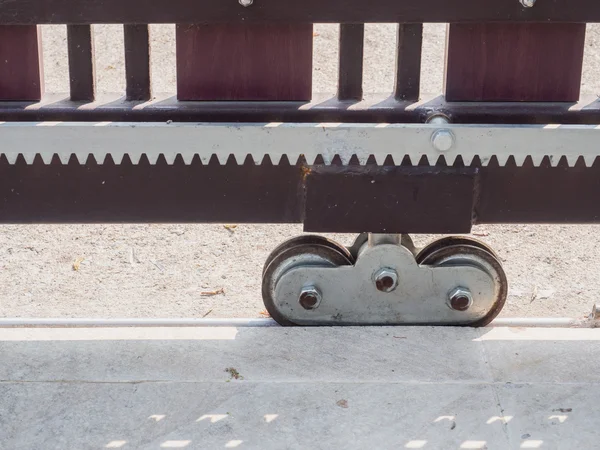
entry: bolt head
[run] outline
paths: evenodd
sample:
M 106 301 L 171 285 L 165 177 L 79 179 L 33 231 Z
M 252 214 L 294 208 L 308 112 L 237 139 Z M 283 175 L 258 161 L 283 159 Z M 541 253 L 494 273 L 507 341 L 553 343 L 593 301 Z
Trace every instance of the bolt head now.
M 392 269 L 388 268 L 383 268 L 375 273 L 374 278 L 375 285 L 377 289 L 381 292 L 388 293 L 393 291 L 397 288 L 398 284 L 398 275 L 396 271 Z
M 535 5 L 536 1 L 537 0 L 520 0 L 520 2 L 524 7 L 529 8 L 533 7 Z
M 435 131 L 432 136 L 432 144 L 437 151 L 444 152 L 449 150 L 453 147 L 455 138 L 453 134 L 450 130 L 446 129 L 441 129 Z
M 312 310 L 317 309 L 322 299 L 321 293 L 316 287 L 312 286 L 307 286 L 302 289 L 299 298 L 299 304 L 306 310 Z
M 248 7 L 252 5 L 253 4 L 253 0 L 239 0 L 240 5 L 245 6 L 243 7 Z
M 466 311 L 472 306 L 473 300 L 471 292 L 467 288 L 457 287 L 450 292 L 448 296 L 448 301 L 447 303 L 450 308 L 456 311 Z

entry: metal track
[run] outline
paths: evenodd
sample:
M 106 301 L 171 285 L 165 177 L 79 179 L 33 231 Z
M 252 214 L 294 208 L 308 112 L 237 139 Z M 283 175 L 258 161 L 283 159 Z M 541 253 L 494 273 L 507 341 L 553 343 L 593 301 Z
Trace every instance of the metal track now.
M 589 168 L 600 153 L 600 126 L 576 125 L 464 125 L 398 124 L 273 123 L 263 124 L 167 123 L 88 122 L 0 122 L 0 154 L 6 157 L 9 163 L 14 164 L 20 154 L 30 165 L 38 155 L 48 165 L 56 154 L 64 165 L 74 156 L 83 165 L 91 154 L 101 165 L 109 155 L 119 165 L 126 155 L 136 165 L 144 154 L 153 165 L 161 156 L 171 165 L 179 155 L 187 165 L 197 156 L 205 164 L 215 157 L 224 165 L 232 156 L 240 165 L 249 157 L 258 165 L 267 157 L 276 166 L 285 156 L 292 164 L 303 158 L 309 166 L 322 157 L 324 164 L 329 165 L 337 158 L 346 166 L 355 157 L 362 166 L 372 157 L 381 165 L 390 155 L 398 166 L 407 156 L 413 164 L 423 164 L 423 157 L 433 166 L 442 158 L 451 166 L 460 157 L 465 165 L 470 165 L 477 156 L 482 166 L 487 166 L 494 158 L 503 167 L 512 156 L 518 166 L 522 166 L 529 156 L 537 168 L 547 156 L 552 166 L 557 166 L 563 157 L 572 168 L 581 156 Z
M 96 318 L 0 318 L 0 328 L 100 328 L 133 327 L 271 327 L 279 326 L 273 319 L 267 318 L 246 319 L 240 318 L 211 319 L 205 318 L 136 318 L 124 319 L 118 318 L 114 319 Z M 579 319 L 570 318 L 497 318 L 486 327 L 529 327 L 564 328 L 597 328 L 600 324 L 598 319 L 588 318 Z

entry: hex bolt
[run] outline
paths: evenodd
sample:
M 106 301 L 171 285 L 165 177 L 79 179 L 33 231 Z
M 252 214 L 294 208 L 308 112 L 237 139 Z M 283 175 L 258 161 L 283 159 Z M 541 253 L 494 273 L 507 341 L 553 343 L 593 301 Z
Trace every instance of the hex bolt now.
M 444 114 L 440 113 L 436 113 L 429 117 L 426 121 L 427 124 L 439 125 L 444 126 L 442 125 L 447 125 L 450 121 L 448 117 Z
M 431 141 L 433 146 L 437 151 L 444 152 L 450 150 L 454 144 L 455 139 L 453 134 L 450 130 L 446 129 L 441 129 L 435 131 L 432 136 Z
M 322 299 L 321 293 L 316 287 L 312 286 L 307 286 L 302 289 L 299 298 L 299 304 L 306 310 L 312 310 L 316 309 L 319 305 Z
M 243 6 L 244 7 L 248 7 L 252 5 L 253 4 L 253 0 L 239 0 L 239 4 Z
M 472 294 L 467 288 L 457 287 L 450 292 L 448 296 L 448 301 L 447 303 L 450 308 L 456 311 L 464 311 L 468 310 L 471 306 L 473 302 Z
M 383 268 L 375 273 L 374 277 L 374 281 L 377 289 L 382 292 L 387 293 L 394 291 L 398 285 L 398 276 L 396 271 L 392 269 L 388 268 Z
M 529 8 L 533 7 L 535 5 L 536 1 L 537 0 L 520 0 L 520 2 L 524 7 Z

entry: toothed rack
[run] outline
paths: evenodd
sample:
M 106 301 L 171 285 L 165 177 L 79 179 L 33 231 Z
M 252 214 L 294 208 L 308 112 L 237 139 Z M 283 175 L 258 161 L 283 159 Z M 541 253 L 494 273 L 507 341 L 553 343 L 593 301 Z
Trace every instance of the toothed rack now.
M 579 97 L 586 23 L 600 21 L 600 3 L 592 0 L 540 0 L 528 8 L 518 0 L 435 0 L 416 2 L 389 0 L 303 0 L 175 0 L 151 5 L 141 0 L 26 0 L 0 3 L 0 111 L 0 223 L 129 222 L 224 222 L 303 223 L 307 231 L 406 233 L 463 233 L 476 223 L 600 223 L 600 191 L 600 101 Z M 391 96 L 362 98 L 364 23 L 398 23 L 396 77 Z M 126 90 L 122 95 L 96 95 L 93 23 L 124 23 Z M 333 96 L 312 96 L 312 23 L 340 23 L 338 93 Z M 149 23 L 177 23 L 177 93 L 162 95 L 151 94 Z M 44 95 L 39 24 L 67 24 L 70 95 Z M 420 93 L 421 50 L 424 22 L 449 22 L 444 95 L 425 96 Z

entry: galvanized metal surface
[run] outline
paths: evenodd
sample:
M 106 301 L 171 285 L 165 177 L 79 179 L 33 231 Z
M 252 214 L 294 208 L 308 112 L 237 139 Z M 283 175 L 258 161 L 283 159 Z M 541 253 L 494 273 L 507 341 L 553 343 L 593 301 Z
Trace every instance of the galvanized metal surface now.
M 417 265 L 414 255 L 406 248 L 390 244 L 382 244 L 362 250 L 355 265 L 333 267 L 318 263 L 304 262 L 299 258 L 293 260 L 274 281 L 273 301 L 279 314 L 291 322 L 301 325 L 330 324 L 449 324 L 463 325 L 478 322 L 490 314 L 500 300 L 498 296 L 497 275 L 483 262 L 474 258 L 470 265 L 453 265 L 435 267 Z M 459 286 L 468 288 L 473 296 L 473 304 L 465 311 L 452 310 L 447 303 L 449 293 Z M 384 292 L 378 290 L 374 276 L 383 268 L 392 268 L 398 273 L 398 284 L 395 289 Z M 304 286 L 315 286 L 321 293 L 322 298 L 318 307 L 312 310 L 306 310 L 299 305 L 298 296 Z
M 110 328 L 151 327 L 234 327 L 240 328 L 253 327 L 264 327 L 279 326 L 272 318 L 252 318 L 248 319 L 240 318 L 219 319 L 201 318 L 36 318 L 24 317 L 22 318 L 0 318 L 0 328 Z M 537 318 L 497 318 L 486 327 L 516 327 L 549 328 L 596 328 L 600 323 L 600 319 L 550 318 Z
M 39 154 L 45 163 L 50 163 L 55 153 L 65 165 L 73 154 L 83 165 L 91 154 L 101 164 L 109 154 L 116 163 L 120 163 L 126 154 L 135 165 L 144 154 L 153 165 L 161 155 L 171 165 L 179 154 L 188 165 L 197 154 L 205 164 L 215 155 L 222 165 L 233 155 L 239 165 L 249 156 L 258 165 L 268 156 L 275 165 L 285 156 L 292 164 L 302 157 L 311 165 L 320 156 L 325 164 L 331 164 L 336 156 L 346 165 L 354 157 L 363 165 L 371 156 L 381 165 L 389 155 L 399 165 L 407 155 L 414 164 L 425 156 L 432 166 L 443 156 L 448 164 L 453 164 L 458 157 L 468 166 L 477 156 L 484 167 L 495 157 L 503 167 L 512 156 L 520 167 L 529 156 L 537 167 L 546 156 L 555 167 L 564 156 L 572 167 L 581 155 L 589 167 L 599 154 L 600 126 L 570 125 L 446 125 L 441 128 L 435 124 L 393 124 L 275 123 L 262 124 L 150 123 L 101 122 L 93 123 L 65 122 L 5 122 L 0 125 L 2 140 L 1 153 L 13 164 L 21 154 L 29 164 Z M 453 141 L 443 138 L 441 144 L 437 141 L 441 129 L 445 137 L 451 132 Z

